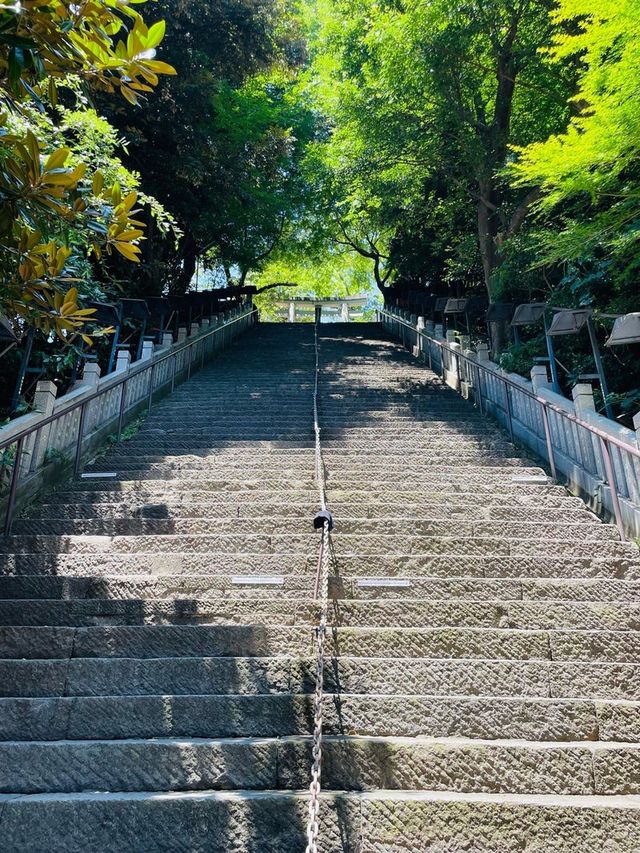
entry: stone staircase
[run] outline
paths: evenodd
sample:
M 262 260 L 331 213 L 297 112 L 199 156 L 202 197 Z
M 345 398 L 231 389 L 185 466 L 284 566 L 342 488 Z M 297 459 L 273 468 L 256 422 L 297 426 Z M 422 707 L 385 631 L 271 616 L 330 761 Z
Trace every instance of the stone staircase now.
M 313 327 L 262 325 L 156 407 L 138 434 L 86 468 L 85 475 L 30 509 L 0 546 L 0 844 L 2 853 L 196 851 L 304 852 L 313 707 L 315 607 L 311 599 L 319 543 L 310 523 L 317 508 L 312 427 Z M 321 416 L 330 508 L 335 516 L 330 649 L 326 677 L 321 852 L 636 853 L 640 850 L 640 567 L 638 553 L 558 486 L 513 480 L 543 473 L 518 453 L 494 427 L 373 326 L 321 326 Z

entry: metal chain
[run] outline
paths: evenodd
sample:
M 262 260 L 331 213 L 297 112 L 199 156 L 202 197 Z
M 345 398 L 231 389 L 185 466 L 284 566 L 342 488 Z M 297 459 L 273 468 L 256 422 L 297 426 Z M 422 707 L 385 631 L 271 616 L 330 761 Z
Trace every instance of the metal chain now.
M 321 782 L 323 723 L 324 667 L 325 644 L 327 635 L 329 579 L 331 547 L 331 523 L 329 518 L 324 518 L 321 529 L 321 537 L 314 596 L 320 607 L 319 619 L 316 636 L 316 678 L 314 698 L 314 722 L 310 794 L 308 813 L 306 853 L 318 853 L 319 817 Z M 322 511 L 327 512 L 324 469 L 322 457 L 318 408 L 319 378 L 320 368 L 318 330 L 317 321 L 314 328 L 315 353 L 315 375 L 313 407 L 314 411 L 315 455 L 316 478 Z

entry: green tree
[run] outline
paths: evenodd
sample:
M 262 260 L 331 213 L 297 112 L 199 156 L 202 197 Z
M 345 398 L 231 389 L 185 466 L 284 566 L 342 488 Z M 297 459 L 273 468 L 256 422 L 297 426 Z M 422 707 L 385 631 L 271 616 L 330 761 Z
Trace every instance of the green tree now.
M 3 311 L 19 325 L 26 322 L 66 340 L 82 327 L 92 312 L 78 305 L 77 248 L 84 238 L 86 249 L 96 257 L 115 251 L 132 262 L 138 259 L 143 230 L 136 216 L 137 190 L 124 191 L 118 179 L 107 185 L 102 171 L 87 176 L 87 166 L 68 144 L 56 144 L 54 115 L 60 89 L 117 91 L 128 101 L 136 105 L 158 82 L 158 74 L 174 74 L 172 67 L 155 59 L 155 49 L 163 39 L 164 25 L 161 21 L 149 29 L 128 0 L 90 0 L 80 3 L 28 0 L 0 9 L 0 91 L 6 111 L 0 117 L 0 262 L 4 271 L 0 297 Z M 72 235 L 84 235 L 74 242 Z
M 496 273 L 502 263 L 504 242 L 519 231 L 539 191 L 536 186 L 516 194 L 500 174 L 510 156 L 510 145 L 544 138 L 566 120 L 566 98 L 571 74 L 542 49 L 551 42 L 552 28 L 547 0 L 472 0 L 462 6 L 439 0 L 427 4 L 414 0 L 405 3 L 334 0 L 320 0 L 319 9 L 322 24 L 316 44 L 315 64 L 323 106 L 335 123 L 333 161 L 339 170 L 357 176 L 360 197 L 381 199 L 375 216 L 399 237 L 408 237 L 405 225 L 417 208 L 427 209 L 433 203 L 459 206 L 455 215 L 430 217 L 432 228 L 456 224 L 441 242 L 445 252 L 439 267 L 450 266 L 470 230 L 476 234 L 484 282 L 491 299 L 496 296 Z M 465 264 L 470 270 L 476 265 L 470 257 Z M 387 254 L 394 260 L 392 240 Z

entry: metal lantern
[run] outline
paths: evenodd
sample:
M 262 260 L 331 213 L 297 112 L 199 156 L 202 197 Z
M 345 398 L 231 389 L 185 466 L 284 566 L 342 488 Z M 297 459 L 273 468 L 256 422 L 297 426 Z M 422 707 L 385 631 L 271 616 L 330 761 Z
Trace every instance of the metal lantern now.
M 544 315 L 546 308 L 546 303 L 529 303 L 519 305 L 515 310 L 511 323 L 511 327 L 516 327 L 530 325 L 537 323 Z
M 447 300 L 444 310 L 444 314 L 455 314 L 466 313 L 469 299 L 465 298 L 451 298 Z
M 608 399 L 609 392 L 601 356 L 600 349 L 593 321 L 593 309 L 560 309 L 554 316 L 551 326 L 548 331 L 548 336 L 557 336 L 578 334 L 585 326 L 588 332 L 600 387 L 604 401 L 604 405 L 607 417 L 613 420 L 614 414 Z
M 548 334 L 552 336 L 557 336 L 569 334 L 576 334 L 582 330 L 588 323 L 593 314 L 592 309 L 585 309 L 575 310 L 567 309 L 558 311 L 553 318 Z
M 610 336 L 604 346 L 613 346 L 637 343 L 640 343 L 640 312 L 633 312 L 615 319 L 614 325 Z

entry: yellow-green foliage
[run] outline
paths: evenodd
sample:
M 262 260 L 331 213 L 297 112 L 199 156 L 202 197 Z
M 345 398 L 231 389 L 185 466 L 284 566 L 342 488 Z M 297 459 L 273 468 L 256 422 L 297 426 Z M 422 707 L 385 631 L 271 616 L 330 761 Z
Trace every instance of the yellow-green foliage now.
M 552 52 L 558 61 L 580 63 L 581 71 L 578 90 L 572 100 L 576 113 L 566 131 L 517 151 L 518 160 L 509 172 L 518 184 L 539 185 L 544 192 L 538 207 L 552 213 L 563 205 L 565 227 L 556 238 L 550 240 L 551 254 L 559 259 L 584 252 L 586 243 L 600 241 L 617 246 L 636 238 L 636 231 L 628 227 L 640 214 L 640 190 L 637 171 L 640 146 L 640 12 L 636 0 L 561 0 L 554 14 L 558 32 Z M 583 216 L 571 205 L 581 201 L 592 209 Z

